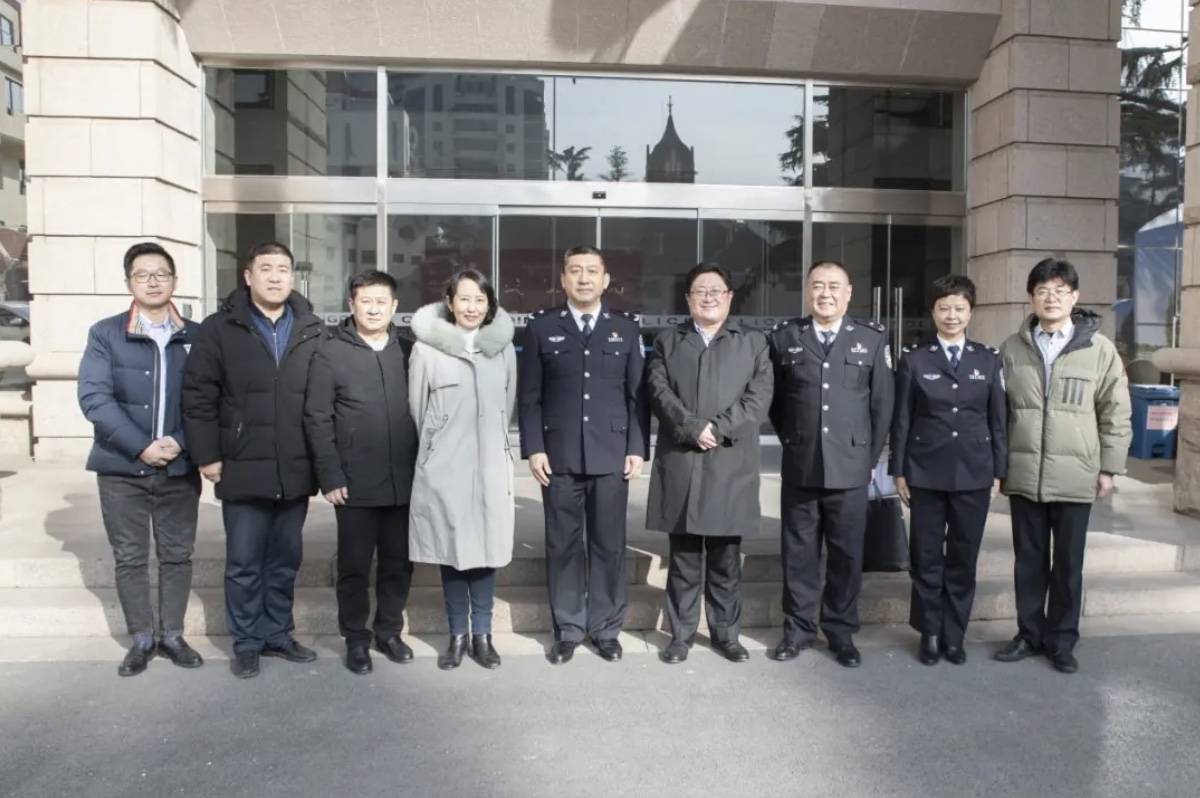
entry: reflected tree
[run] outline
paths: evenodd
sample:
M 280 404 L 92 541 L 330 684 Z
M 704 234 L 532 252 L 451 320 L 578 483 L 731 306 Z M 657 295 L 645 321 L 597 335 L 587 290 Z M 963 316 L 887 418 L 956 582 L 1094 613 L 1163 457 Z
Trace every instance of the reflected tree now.
M 589 160 L 591 147 L 584 147 L 577 149 L 573 145 L 560 152 L 546 150 L 552 171 L 565 173 L 567 181 L 580 181 L 584 179 L 582 172 L 583 165 Z
M 627 154 L 623 148 L 619 146 L 614 146 L 606 157 L 610 169 L 607 173 L 600 175 L 601 179 L 611 182 L 619 182 L 625 179 L 629 176 L 628 167 L 628 158 Z

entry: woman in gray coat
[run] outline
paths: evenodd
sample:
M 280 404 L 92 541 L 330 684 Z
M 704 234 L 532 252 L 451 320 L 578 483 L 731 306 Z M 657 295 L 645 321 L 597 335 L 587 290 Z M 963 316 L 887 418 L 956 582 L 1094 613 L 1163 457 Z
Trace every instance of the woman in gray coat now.
M 498 668 L 501 661 L 492 644 L 491 625 L 496 569 L 511 562 L 514 530 L 513 461 L 508 431 L 516 396 L 516 368 L 511 317 L 498 306 L 494 290 L 483 275 L 471 269 L 456 273 L 447 284 L 444 302 L 423 306 L 413 317 L 412 328 L 417 341 L 410 360 L 409 404 L 419 431 L 419 449 L 410 502 L 410 559 L 440 565 L 450 636 L 449 646 L 437 663 L 444 670 L 458 667 L 467 651 L 468 611 L 470 618 L 470 655 L 485 668 Z
M 671 535 L 666 607 L 673 640 L 660 657 L 671 664 L 685 661 L 699 622 L 701 584 L 705 594 L 712 646 L 730 661 L 744 662 L 749 656 L 738 640 L 740 628 L 740 537 L 759 529 L 759 426 L 765 418 L 773 390 L 773 374 L 765 336 L 728 319 L 733 294 L 727 273 L 721 267 L 701 264 L 688 273 L 686 281 L 690 320 L 657 336 L 648 364 L 647 378 L 651 407 L 660 421 L 647 508 L 647 527 Z

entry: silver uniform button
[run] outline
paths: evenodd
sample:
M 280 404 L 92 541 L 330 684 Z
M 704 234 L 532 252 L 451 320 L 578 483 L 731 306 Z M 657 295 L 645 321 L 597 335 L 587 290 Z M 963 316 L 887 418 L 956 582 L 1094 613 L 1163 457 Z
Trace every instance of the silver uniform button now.
M 827 383 L 823 383 L 822 388 L 827 390 L 829 388 L 829 384 Z
M 590 373 L 586 371 L 585 371 L 583 376 L 585 377 L 583 378 L 590 378 Z
M 585 356 L 591 355 L 590 354 L 590 350 L 586 350 L 585 348 L 584 352 Z
M 582 420 L 587 423 L 589 419 L 588 416 L 583 416 Z
M 828 431 L 828 427 L 823 427 L 822 430 L 823 433 L 827 434 L 829 430 Z
M 584 401 L 585 400 L 589 400 L 590 399 L 590 395 L 586 393 L 583 396 Z
M 957 389 L 959 387 L 958 384 L 953 384 L 952 387 L 953 389 Z
M 953 431 L 952 433 L 952 437 L 958 437 L 958 433 L 959 434 L 957 431 Z
M 830 364 L 826 362 L 826 363 L 821 364 L 824 366 L 822 367 L 827 369 L 830 368 Z
M 827 405 L 823 405 L 822 408 L 823 411 L 827 411 L 829 410 L 829 406 Z
M 951 409 L 953 413 L 957 413 L 959 412 L 959 408 L 955 407 Z

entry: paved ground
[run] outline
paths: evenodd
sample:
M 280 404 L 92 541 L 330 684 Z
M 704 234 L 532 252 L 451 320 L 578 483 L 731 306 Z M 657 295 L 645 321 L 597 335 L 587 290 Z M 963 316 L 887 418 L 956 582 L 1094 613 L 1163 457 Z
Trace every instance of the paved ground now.
M 1044 659 L 1005 666 L 986 659 L 993 645 L 971 644 L 968 666 L 920 667 L 907 645 L 866 646 L 861 670 L 844 671 L 821 649 L 788 664 L 771 663 L 760 651 L 745 665 L 732 665 L 701 649 L 683 666 L 664 666 L 650 653 L 631 654 L 614 666 L 588 654 L 558 669 L 536 656 L 510 656 L 496 673 L 467 662 L 458 672 L 442 673 L 426 657 L 407 667 L 380 662 L 371 677 L 352 677 L 330 656 L 306 667 L 269 659 L 259 679 L 237 683 L 221 661 L 187 673 L 160 661 L 138 679 L 118 680 L 111 663 L 0 664 L 0 794 L 10 798 L 42 796 L 456 796 L 763 795 L 790 796 L 1194 796 L 1200 769 L 1194 746 L 1200 732 L 1200 634 L 1090 637 L 1079 648 L 1083 667 L 1075 677 L 1056 674 Z

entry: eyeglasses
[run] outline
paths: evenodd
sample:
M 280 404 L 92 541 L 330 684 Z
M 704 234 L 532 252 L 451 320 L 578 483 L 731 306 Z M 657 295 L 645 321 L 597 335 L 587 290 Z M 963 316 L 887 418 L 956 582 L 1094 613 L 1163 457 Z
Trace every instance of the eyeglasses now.
M 729 293 L 729 289 L 695 289 L 688 292 L 688 296 L 696 300 L 700 300 L 716 298 L 720 298 Z
M 1074 292 L 1070 289 L 1066 288 L 1059 288 L 1051 289 L 1043 287 L 1037 289 L 1032 293 L 1036 299 L 1043 300 L 1053 297 L 1060 300 L 1064 299 Z
M 130 280 L 138 284 L 146 284 L 152 281 L 158 283 L 164 283 L 169 282 L 174 279 L 175 275 L 168 272 L 147 273 L 143 272 L 136 272 L 130 275 Z

